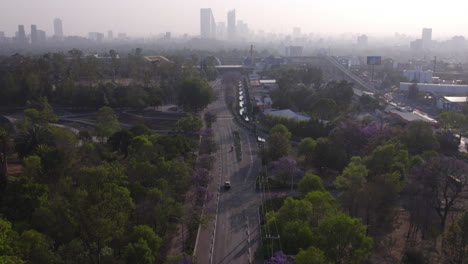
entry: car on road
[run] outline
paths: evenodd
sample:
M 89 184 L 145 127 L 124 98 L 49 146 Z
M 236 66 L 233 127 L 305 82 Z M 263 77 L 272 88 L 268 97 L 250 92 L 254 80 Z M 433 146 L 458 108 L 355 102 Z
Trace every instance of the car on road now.
M 224 188 L 225 190 L 229 190 L 231 188 L 231 184 L 230 181 L 225 181 L 224 184 Z

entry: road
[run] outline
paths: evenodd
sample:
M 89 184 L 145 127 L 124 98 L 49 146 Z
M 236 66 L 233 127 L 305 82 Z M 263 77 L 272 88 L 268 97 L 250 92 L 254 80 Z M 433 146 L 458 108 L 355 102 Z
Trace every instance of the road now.
M 260 161 L 257 154 L 257 145 L 255 137 L 248 131 L 238 126 L 235 122 L 225 103 L 225 94 L 219 81 L 212 85 L 219 97 L 208 109 L 217 115 L 217 120 L 213 125 L 216 140 L 219 146 L 213 171 L 213 179 L 208 192 L 214 196 L 206 204 L 206 213 L 211 216 L 207 227 L 200 230 L 195 250 L 195 255 L 200 263 L 226 264 L 231 263 L 254 263 L 254 253 L 260 245 L 260 230 L 258 214 L 258 208 L 261 202 L 260 194 L 255 191 L 255 180 L 260 168 Z M 234 143 L 233 131 L 239 131 L 241 137 L 243 157 L 241 161 L 237 160 L 235 151 L 231 151 L 231 147 Z M 233 187 L 229 190 L 224 190 L 222 186 L 225 180 L 230 180 Z

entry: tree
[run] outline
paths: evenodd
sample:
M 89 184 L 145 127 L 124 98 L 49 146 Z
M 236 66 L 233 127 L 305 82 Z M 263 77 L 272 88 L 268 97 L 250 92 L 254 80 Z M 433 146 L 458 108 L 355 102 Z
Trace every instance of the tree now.
M 329 262 L 339 264 L 343 263 L 358 264 L 367 259 L 370 255 L 372 251 L 373 242 L 372 238 L 366 236 L 366 226 L 363 226 L 360 219 L 352 218 L 344 214 L 336 214 L 338 215 L 331 216 L 322 220 L 317 228 L 315 228 L 314 237 L 314 245 L 325 253 L 326 258 Z
M 152 254 L 151 250 L 148 245 L 147 241 L 143 239 L 141 239 L 134 243 L 129 243 L 126 248 L 125 253 L 127 263 L 144 264 L 150 264 L 154 263 L 155 259 L 155 258 Z
M 349 105 L 354 94 L 353 88 L 353 83 L 352 83 L 345 81 L 341 81 L 337 82 L 329 82 L 325 88 L 321 93 L 324 97 L 329 98 L 335 101 L 336 105 L 339 110 L 345 110 Z
M 139 226 L 134 226 L 132 232 L 129 237 L 130 244 L 131 243 L 137 243 L 142 240 L 146 242 L 149 249 L 150 249 L 151 253 L 155 258 L 159 255 L 158 252 L 162 242 L 162 239 L 156 234 L 155 233 L 152 228 L 146 225 L 137 225 Z
M 285 126 L 281 124 L 278 124 L 276 125 L 270 129 L 269 134 L 271 136 L 275 134 L 281 134 L 285 136 L 288 140 L 291 138 L 291 133 L 286 126 Z
M 337 111 L 337 106 L 336 102 L 332 99 L 324 98 L 320 98 L 319 100 L 312 105 L 312 112 L 318 119 L 323 120 L 328 120 L 332 118 Z
M 29 230 L 22 233 L 19 239 L 19 243 L 25 257 L 25 259 L 32 263 L 59 263 L 59 259 L 53 250 L 53 241 L 35 230 Z
M 326 259 L 324 252 L 314 247 L 310 247 L 306 250 L 301 249 L 297 255 L 296 258 L 296 264 L 325 264 L 329 263 Z
M 463 133 L 465 133 L 468 129 L 468 116 L 467 116 L 463 114 L 450 111 L 448 112 L 446 111 L 439 115 L 439 121 L 441 125 L 442 128 L 447 131 L 451 131 L 457 134 L 458 134 L 458 143 L 460 144 Z
M 316 140 L 316 144 L 313 161 L 316 166 L 319 167 L 320 172 L 322 172 L 324 168 L 333 168 L 339 170 L 345 165 L 346 159 L 346 153 L 342 150 L 336 147 L 331 140 L 327 138 L 321 137 Z
M 410 153 L 415 154 L 420 154 L 424 152 L 424 151 L 437 150 L 439 146 L 437 140 L 435 136 L 432 128 L 427 122 L 420 120 L 410 122 L 406 125 L 402 140 L 406 145 Z
M 198 78 L 194 78 L 183 81 L 179 89 L 178 104 L 183 107 L 186 111 L 195 112 L 200 110 L 206 107 L 214 98 L 214 93 L 212 88 L 205 80 Z
M 184 133 L 188 133 L 198 131 L 203 127 L 203 123 L 199 116 L 195 114 L 187 113 L 186 116 L 179 120 L 178 126 Z
M 0 218 L 0 263 L 15 264 L 21 264 L 25 263 L 21 258 L 21 249 L 18 243 L 19 236 L 12 228 L 11 222 L 4 219 Z
M 464 211 L 451 225 L 448 230 L 444 236 L 443 247 L 443 252 L 445 256 L 447 263 L 465 263 L 468 259 L 468 211 Z
M 134 137 L 133 133 L 127 130 L 121 130 L 117 132 L 116 132 L 109 137 L 107 142 L 111 147 L 112 151 L 117 151 L 124 155 L 124 158 L 126 158 L 128 154 L 128 149 L 132 142 L 133 137 Z
M 285 126 L 281 124 L 277 124 L 270 130 L 269 135 L 267 142 L 267 149 L 269 156 L 272 160 L 276 160 L 282 157 L 287 156 L 291 148 L 289 141 L 290 137 L 291 137 L 291 133 Z
M 451 209 L 459 200 L 462 193 L 465 189 L 468 183 L 468 178 L 466 174 L 468 167 L 465 162 L 453 157 L 438 156 L 417 165 L 413 167 L 408 178 L 408 187 L 407 191 L 414 196 L 420 196 L 430 204 L 427 205 L 433 207 L 440 219 L 440 223 L 441 231 L 444 231 L 446 220 Z M 410 197 L 410 199 L 417 199 L 417 197 Z
M 129 130 L 133 135 L 134 136 L 146 135 L 150 135 L 152 134 L 151 130 L 145 125 L 143 124 L 139 124 L 134 126 Z
M 287 183 L 290 179 L 291 187 L 291 192 L 293 189 L 294 183 L 294 179 L 303 175 L 303 172 L 299 169 L 297 167 L 297 163 L 295 159 L 291 157 L 283 157 L 275 161 L 274 161 L 272 165 L 277 171 L 277 175 L 281 178 L 284 183 Z
M 0 190 L 4 189 L 7 183 L 7 175 L 8 163 L 7 158 L 8 155 L 14 147 L 13 146 L 14 129 L 12 125 L 11 124 L 8 124 L 4 125 L 0 125 Z
M 159 256 L 158 251 L 162 241 L 160 237 L 154 233 L 154 232 L 149 226 L 143 225 L 134 226 L 132 232 L 129 237 L 129 242 L 126 248 L 125 253 L 127 262 L 132 263 L 151 264 Z
M 304 199 L 312 204 L 312 209 L 311 216 L 309 220 L 312 227 L 316 227 L 321 220 L 326 217 L 333 214 L 337 211 L 337 203 L 335 199 L 329 192 L 323 191 L 315 191 L 307 193 Z
M 414 83 L 410 85 L 408 89 L 408 97 L 410 100 L 417 101 L 419 98 L 419 88 L 416 83 Z
M 309 173 L 307 173 L 298 183 L 298 190 L 303 194 L 301 195 L 305 195 L 310 192 L 317 191 L 323 192 L 325 189 L 323 185 L 322 180 L 319 176 Z
M 96 119 L 95 130 L 96 128 L 96 135 L 102 138 L 105 138 L 110 136 L 114 133 L 118 131 L 120 127 L 117 116 L 116 115 L 112 108 L 105 106 L 101 108 L 100 108 L 97 114 Z
M 74 200 L 76 211 L 75 217 L 80 231 L 79 237 L 83 240 L 86 247 L 89 252 L 89 261 L 93 263 L 97 263 L 102 254 L 101 250 L 106 246 L 106 244 L 114 239 L 119 238 L 124 234 L 129 215 L 134 206 L 129 190 L 126 187 L 120 186 L 126 179 L 122 167 L 117 164 L 105 164 L 99 166 L 90 168 L 82 168 L 78 180 L 78 188 Z
M 342 202 L 342 205 L 354 216 L 358 215 L 358 212 L 361 207 L 361 202 L 364 196 L 368 173 L 368 169 L 366 167 L 362 162 L 361 157 L 353 157 L 350 162 L 345 168 L 340 176 L 338 176 L 334 183 L 338 190 L 340 190 L 339 198 Z
M 38 126 L 32 126 L 26 131 L 20 133 L 15 139 L 15 147 L 18 154 L 21 159 L 35 152 L 39 145 L 52 145 L 53 141 L 52 134 L 49 128 Z
M 300 248 L 304 247 L 308 247 L 312 245 L 313 239 L 313 233 L 309 225 L 304 221 L 299 220 L 295 220 L 286 223 L 282 229 L 281 236 L 281 242 L 285 253 L 292 254 L 297 254 Z
M 298 154 L 305 157 L 305 164 L 310 164 L 313 158 L 316 145 L 316 141 L 309 137 L 305 137 L 307 138 L 303 138 L 298 146 Z
M 24 110 L 25 116 L 29 118 L 32 122 L 34 124 L 39 124 L 43 125 L 52 122 L 58 121 L 58 119 L 48 101 L 47 97 L 41 97 L 36 101 L 28 101 L 26 105 L 26 109 Z

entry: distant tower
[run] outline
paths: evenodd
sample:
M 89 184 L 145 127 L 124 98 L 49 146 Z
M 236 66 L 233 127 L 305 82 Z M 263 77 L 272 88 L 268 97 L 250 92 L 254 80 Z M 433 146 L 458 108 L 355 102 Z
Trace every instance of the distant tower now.
M 229 11 L 227 15 L 227 30 L 228 40 L 235 40 L 236 38 L 236 14 L 235 9 L 230 11 Z
M 17 40 L 18 44 L 26 44 L 27 42 L 26 36 L 24 28 L 24 25 L 18 25 L 18 31 Z
M 299 27 L 294 27 L 293 30 L 293 38 L 296 39 L 300 37 L 301 35 L 301 28 Z
M 63 39 L 63 31 L 62 20 L 58 18 L 57 18 L 55 19 L 54 20 L 54 38 L 57 40 L 62 41 Z
M 107 39 L 110 41 L 114 40 L 113 39 L 113 31 L 111 30 L 110 29 L 107 33 Z
M 218 22 L 216 28 L 216 38 L 221 40 L 225 40 L 226 38 L 226 23 L 224 22 Z
M 216 26 L 213 14 L 211 8 L 204 8 L 200 9 L 200 34 L 201 38 L 206 39 L 215 39 L 216 35 Z
M 36 45 L 38 42 L 38 37 L 37 26 L 35 25 L 31 25 L 31 34 L 30 36 L 31 40 L 31 44 Z
M 429 49 L 431 48 L 432 38 L 432 29 L 430 28 L 423 28 L 422 33 L 422 45 L 423 49 Z
M 37 42 L 40 44 L 42 44 L 46 42 L 46 32 L 42 30 L 37 30 Z

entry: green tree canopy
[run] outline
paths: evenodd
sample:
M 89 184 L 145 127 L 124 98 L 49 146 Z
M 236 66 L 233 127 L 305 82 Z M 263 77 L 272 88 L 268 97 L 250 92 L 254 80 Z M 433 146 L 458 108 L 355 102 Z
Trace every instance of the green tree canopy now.
M 114 133 L 121 129 L 116 115 L 112 108 L 105 106 L 100 108 L 97 114 L 96 119 L 96 123 L 95 127 L 96 131 L 96 135 L 102 138 L 106 138 L 110 136 Z
M 439 146 L 437 139 L 434 134 L 432 127 L 427 122 L 420 120 L 415 120 L 417 121 L 412 121 L 407 124 L 405 128 L 404 134 L 402 139 L 408 148 L 409 152 L 413 154 L 420 154 L 425 151 L 436 150 L 440 147 Z
M 311 162 L 314 156 L 314 153 L 316 145 L 316 141 L 313 139 L 309 137 L 305 137 L 307 138 L 303 138 L 298 146 L 298 153 L 300 156 L 304 156 L 306 164 L 312 163 Z
M 195 112 L 200 110 L 206 107 L 214 98 L 214 93 L 212 88 L 205 80 L 198 78 L 194 78 L 183 81 L 181 85 L 178 92 L 178 104 L 183 107 L 185 111 Z
M 319 176 L 310 173 L 306 173 L 304 177 L 298 182 L 298 190 L 303 194 L 301 195 L 305 195 L 310 192 L 315 191 L 325 191 L 325 189 L 323 185 L 322 180 Z
M 189 113 L 187 113 L 186 116 L 179 120 L 178 127 L 185 133 L 186 133 L 198 131 L 203 127 L 203 123 L 201 119 L 198 115 Z
M 360 219 L 352 218 L 344 214 L 340 214 L 323 219 L 315 230 L 314 235 L 314 245 L 325 253 L 328 262 L 341 264 L 342 263 L 358 264 L 367 259 L 372 252 L 373 242 L 372 238 L 366 236 L 366 226 L 363 226 Z
M 34 124 L 46 124 L 50 122 L 54 122 L 58 121 L 58 119 L 48 101 L 47 97 L 41 97 L 36 101 L 28 101 L 26 105 L 26 109 L 24 110 L 25 116 L 29 118 Z
M 327 264 L 329 263 L 326 258 L 324 252 L 317 248 L 313 247 L 310 247 L 306 250 L 301 249 L 299 252 L 296 256 L 296 264 Z

